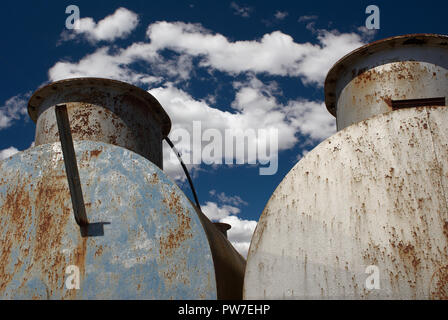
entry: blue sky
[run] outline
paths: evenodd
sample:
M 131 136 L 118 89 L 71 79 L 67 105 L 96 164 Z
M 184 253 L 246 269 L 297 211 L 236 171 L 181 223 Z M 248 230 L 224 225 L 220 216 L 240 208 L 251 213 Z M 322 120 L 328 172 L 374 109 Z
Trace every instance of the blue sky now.
M 3 49 L 0 53 L 0 71 L 3 77 L 0 93 L 0 159 L 29 148 L 34 140 L 35 125 L 27 116 L 25 108 L 30 94 L 43 84 L 56 80 L 79 76 L 107 77 L 132 83 L 150 92 L 160 101 L 172 118 L 173 128 L 191 129 L 192 120 L 201 120 L 203 127 L 220 129 L 279 128 L 278 172 L 270 176 L 259 176 L 259 166 L 240 165 L 190 166 L 201 204 L 211 218 L 231 223 L 234 227 L 229 237 L 241 252 L 246 252 L 254 228 L 269 198 L 282 179 L 301 157 L 334 132 L 334 118 L 328 114 L 324 106 L 323 81 L 330 67 L 345 54 L 366 43 L 392 36 L 413 33 L 446 33 L 447 28 L 445 23 L 448 6 L 445 1 L 235 1 L 35 1 L 1 2 L 0 8 Z M 80 31 L 67 30 L 65 26 L 67 5 L 78 5 L 83 23 Z M 372 3 L 380 8 L 380 29 L 372 32 L 363 28 L 367 15 L 364 10 Z M 165 169 L 190 197 L 190 191 L 177 164 L 169 161 L 165 151 Z M 186 146 L 178 145 L 186 153 Z

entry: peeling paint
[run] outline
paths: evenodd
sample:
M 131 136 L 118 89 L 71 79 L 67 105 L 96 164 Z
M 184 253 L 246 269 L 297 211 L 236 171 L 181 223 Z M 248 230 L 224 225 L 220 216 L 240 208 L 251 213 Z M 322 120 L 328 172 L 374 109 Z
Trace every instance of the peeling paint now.
M 216 299 L 216 283 L 209 280 L 215 278 L 213 261 L 206 235 L 194 208 L 178 187 L 156 166 L 143 157 L 123 148 L 104 143 L 89 141 L 74 141 L 79 171 L 89 224 L 86 237 L 82 235 L 79 227 L 75 221 L 59 143 L 44 144 L 19 153 L 0 163 L 0 243 L 0 298 L 5 299 L 25 298 L 58 299 Z M 80 273 L 80 290 L 69 290 L 65 287 L 66 268 L 71 265 L 78 266 Z

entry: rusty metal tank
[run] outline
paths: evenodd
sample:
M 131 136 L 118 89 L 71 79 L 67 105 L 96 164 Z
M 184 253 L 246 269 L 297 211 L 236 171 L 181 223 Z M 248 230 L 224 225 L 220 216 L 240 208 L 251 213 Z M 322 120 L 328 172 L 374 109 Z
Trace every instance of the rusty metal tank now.
M 163 169 L 162 146 L 162 139 L 169 134 L 171 127 L 171 121 L 159 102 L 150 94 L 141 88 L 119 81 L 97 78 L 74 78 L 55 82 L 41 88 L 33 94 L 29 102 L 28 111 L 31 118 L 36 124 L 35 146 L 59 142 L 59 136 L 55 113 L 55 106 L 62 103 L 66 103 L 73 140 L 84 140 L 104 142 L 128 149 L 144 157 L 159 167 Z
M 382 40 L 357 50 L 340 60 L 329 73 L 325 87 L 327 107 L 336 117 L 340 131 L 320 144 L 295 165 L 280 184 L 266 205 L 254 234 L 248 255 L 244 286 L 244 299 L 448 299 L 448 155 L 448 112 L 445 99 L 436 100 L 447 95 L 448 61 L 447 37 L 435 35 L 409 35 Z
M 214 225 L 203 227 L 210 221 L 204 216 L 200 216 L 187 197 L 162 171 L 162 140 L 169 132 L 171 124 L 169 117 L 154 97 L 142 89 L 118 81 L 95 78 L 81 78 L 55 82 L 40 89 L 30 98 L 29 114 L 36 123 L 36 146 L 0 162 L 0 299 L 194 299 L 241 298 L 244 263 L 231 245 Z M 76 174 L 71 178 L 67 149 L 56 110 L 63 106 L 69 120 Z M 226 279 L 233 290 L 219 291 L 221 275 L 229 271 L 229 267 L 215 268 L 219 256 L 237 260 L 240 280 Z M 83 224 L 75 216 L 81 206 L 89 222 Z M 82 191 L 75 200 L 74 185 Z
M 330 113 L 335 116 L 338 130 L 376 115 L 394 110 L 401 107 L 400 102 L 404 100 L 417 100 L 421 106 L 434 104 L 443 105 L 448 96 L 448 61 L 447 57 L 448 43 L 448 36 L 432 34 L 416 34 L 393 37 L 375 42 L 362 47 L 345 56 L 336 63 L 328 73 L 325 83 L 325 102 Z

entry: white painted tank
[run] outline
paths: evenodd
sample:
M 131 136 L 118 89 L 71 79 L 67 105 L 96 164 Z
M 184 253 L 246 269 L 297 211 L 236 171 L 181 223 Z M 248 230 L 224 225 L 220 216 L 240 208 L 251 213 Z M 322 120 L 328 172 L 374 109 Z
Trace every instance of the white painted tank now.
M 325 83 L 325 101 L 329 112 L 337 118 L 337 128 L 340 130 L 350 125 L 369 118 L 375 115 L 391 111 L 400 107 L 399 102 L 403 100 L 418 99 L 421 105 L 434 104 L 442 105 L 448 98 L 448 37 L 443 35 L 427 34 L 415 34 L 394 37 L 377 41 L 362 47 L 347 55 L 338 61 L 328 73 Z
M 448 111 L 446 106 L 426 106 L 412 107 L 416 97 L 411 97 L 410 105 L 400 100 L 401 106 L 412 106 L 390 112 L 377 110 L 373 116 L 361 118 L 325 141 L 310 152 L 289 172 L 269 200 L 257 226 L 248 255 L 244 287 L 244 299 L 448 299 L 448 136 Z M 356 121 L 354 107 L 347 104 L 346 113 L 341 115 Z M 375 108 L 376 103 L 366 103 L 358 108 Z M 395 79 L 393 74 L 389 77 L 381 77 L 376 80 Z M 394 81 L 380 85 L 394 87 Z M 418 99 L 433 98 L 422 94 Z M 334 111 L 340 106 L 336 103 Z

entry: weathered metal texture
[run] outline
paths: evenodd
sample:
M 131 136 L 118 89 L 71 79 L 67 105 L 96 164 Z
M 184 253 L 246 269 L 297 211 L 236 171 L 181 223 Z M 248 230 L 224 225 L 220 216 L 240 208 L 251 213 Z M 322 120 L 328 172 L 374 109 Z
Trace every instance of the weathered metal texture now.
M 59 141 L 59 134 L 54 109 L 57 104 L 66 104 L 70 121 L 73 140 L 87 140 L 104 142 L 126 148 L 143 156 L 163 169 L 162 140 L 169 132 L 171 127 L 170 119 L 159 103 L 154 97 L 144 90 L 126 83 L 109 79 L 91 78 L 78 78 L 58 81 L 50 84 L 36 91 L 31 98 L 28 105 L 28 111 L 32 120 L 36 122 L 36 129 L 35 146 Z
M 421 107 L 400 110 L 380 115 L 346 128 L 322 143 L 304 157 L 288 174 L 271 197 L 260 219 L 249 250 L 244 287 L 244 298 L 249 299 L 448 299 L 448 161 L 448 108 Z M 378 266 L 380 289 L 371 290 L 366 284 L 366 268 L 371 265 Z
M 381 113 L 392 111 L 392 100 L 417 99 L 444 97 L 448 102 L 448 36 L 425 34 L 415 34 L 389 38 L 366 45 L 350 53 L 335 64 L 328 74 L 325 83 L 326 104 L 328 109 L 336 118 L 338 130 Z
M 220 229 L 205 216 L 197 207 L 192 204 L 196 210 L 199 218 L 206 233 L 212 254 L 215 270 L 217 293 L 218 300 L 242 300 L 243 294 L 243 287 L 246 262 L 244 258 L 239 254 Z M 227 224 L 222 224 L 228 226 L 226 230 L 231 226 Z
M 216 299 L 216 287 L 213 261 L 206 235 L 195 210 L 181 191 L 161 170 L 141 156 L 123 148 L 104 143 L 85 141 L 75 141 L 74 145 L 78 162 L 80 179 L 89 223 L 86 231 L 87 236 L 83 237 L 73 215 L 69 190 L 59 143 L 47 144 L 29 149 L 0 162 L 0 297 L 6 299 Z M 71 274 L 66 274 L 67 268 L 72 265 L 80 270 L 80 290 L 68 289 L 66 284 Z
M 214 222 L 213 224 L 226 238 L 228 237 L 227 232 L 231 229 L 231 225 L 224 223 Z

